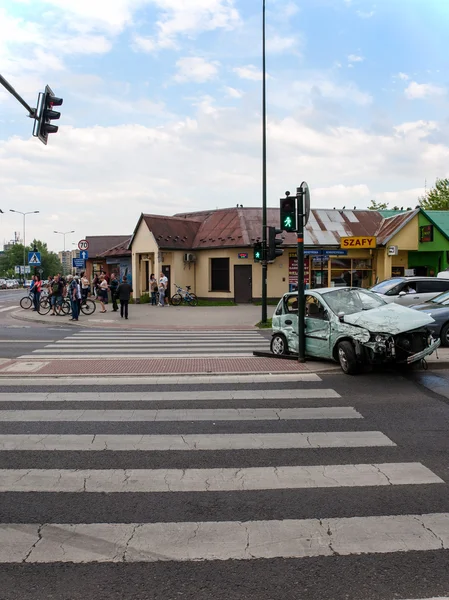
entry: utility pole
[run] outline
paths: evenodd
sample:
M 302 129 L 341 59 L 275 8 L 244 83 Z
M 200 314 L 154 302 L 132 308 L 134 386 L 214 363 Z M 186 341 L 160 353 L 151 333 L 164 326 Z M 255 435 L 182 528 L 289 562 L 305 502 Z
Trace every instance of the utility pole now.
M 65 271 L 66 251 L 66 245 L 65 236 L 69 234 L 75 233 L 75 230 L 70 230 L 72 231 L 64 232 L 54 231 L 55 234 L 59 234 L 63 235 L 63 245 L 64 249 L 63 254 L 63 259 L 62 263 L 63 269 L 63 275 L 65 275 Z

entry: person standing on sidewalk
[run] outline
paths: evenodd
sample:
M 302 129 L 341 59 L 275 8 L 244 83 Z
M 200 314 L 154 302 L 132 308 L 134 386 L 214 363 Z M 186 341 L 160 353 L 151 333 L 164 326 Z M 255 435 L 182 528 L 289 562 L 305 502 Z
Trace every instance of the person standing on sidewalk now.
M 118 310 L 117 299 L 117 291 L 119 286 L 119 282 L 114 273 L 112 273 L 111 276 L 109 285 L 111 293 L 111 297 L 113 309 L 114 313 Z
M 151 303 L 152 307 L 157 305 L 157 299 L 158 283 L 155 277 L 154 273 L 153 272 L 150 276 L 150 281 Z
M 72 275 L 68 275 L 67 279 L 68 289 L 71 307 L 72 315 L 71 321 L 78 321 L 79 310 L 78 297 L 78 285 L 76 281 Z
M 61 309 L 63 298 L 64 286 L 63 282 L 58 275 L 53 278 L 51 301 L 52 311 L 51 316 L 59 315 L 63 313 L 61 313 Z
M 125 319 L 128 319 L 128 308 L 130 297 L 132 292 L 132 288 L 128 281 L 125 275 L 122 282 L 118 287 L 117 292 L 118 297 L 120 301 L 121 309 L 120 307 L 121 318 L 125 317 Z
M 163 278 L 161 277 L 159 281 L 158 287 L 159 295 L 159 306 L 163 307 L 165 303 L 166 284 L 164 282 Z
M 82 299 L 82 303 L 85 304 L 89 293 L 89 281 L 85 273 L 85 271 L 82 271 L 80 275 L 81 295 Z
M 170 290 L 168 288 L 169 282 L 167 276 L 162 272 L 161 271 L 159 282 L 163 281 L 165 291 L 164 294 L 164 298 L 163 305 L 167 304 L 168 306 L 168 302 L 167 289 L 169 294 Z
M 103 274 L 100 277 L 100 282 L 98 294 L 100 300 L 101 308 L 103 310 L 99 311 L 103 313 L 107 312 L 105 308 L 105 305 L 108 301 L 108 284 L 106 279 Z

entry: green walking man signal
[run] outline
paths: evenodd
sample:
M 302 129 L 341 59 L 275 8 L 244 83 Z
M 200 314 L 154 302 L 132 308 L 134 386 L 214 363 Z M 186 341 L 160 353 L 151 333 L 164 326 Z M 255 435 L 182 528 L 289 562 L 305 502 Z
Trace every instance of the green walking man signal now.
M 263 252 L 263 243 L 261 242 L 256 242 L 254 245 L 254 262 L 260 262 L 264 259 Z
M 296 231 L 297 227 L 296 208 L 296 197 L 290 197 L 289 196 L 280 199 L 280 226 L 281 230 L 289 232 Z

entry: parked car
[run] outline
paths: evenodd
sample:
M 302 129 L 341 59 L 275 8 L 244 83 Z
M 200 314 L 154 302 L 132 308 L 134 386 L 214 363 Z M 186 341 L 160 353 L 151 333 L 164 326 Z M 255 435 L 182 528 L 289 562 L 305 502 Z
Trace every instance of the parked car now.
M 339 363 L 344 373 L 351 374 L 357 373 L 363 365 L 392 363 L 401 364 L 411 364 L 421 360 L 435 351 L 440 346 L 440 340 L 434 339 L 430 326 L 435 320 L 429 315 L 395 303 L 387 303 L 378 294 L 359 288 L 341 287 L 305 291 L 306 314 L 305 319 L 305 349 L 308 356 L 335 360 Z M 271 351 L 278 355 L 298 352 L 298 293 L 294 292 L 285 294 L 276 307 L 272 320 L 272 329 Z
M 413 277 L 398 277 L 385 280 L 370 288 L 370 291 L 380 295 L 386 302 L 393 302 L 407 306 L 423 303 L 433 298 L 441 293 L 449 290 L 449 279 L 434 277 L 422 277 L 417 276 Z
M 429 326 L 435 336 L 440 338 L 442 346 L 449 346 L 449 292 L 446 292 L 422 304 L 413 306 L 412 308 L 426 314 L 430 315 L 434 320 Z
M 7 286 L 6 281 L 5 279 L 0 279 L 0 289 L 6 289 Z

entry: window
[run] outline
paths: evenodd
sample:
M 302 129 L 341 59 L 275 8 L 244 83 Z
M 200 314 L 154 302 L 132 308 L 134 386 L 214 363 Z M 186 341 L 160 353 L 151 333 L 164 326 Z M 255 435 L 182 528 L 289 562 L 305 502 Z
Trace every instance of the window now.
M 286 308 L 285 312 L 288 313 L 292 313 L 297 314 L 298 312 L 298 297 L 299 296 L 296 295 L 288 297 L 285 304 Z
M 449 286 L 449 281 L 445 282 L 444 281 L 426 280 L 421 280 L 416 282 L 417 292 L 422 293 L 433 293 L 437 294 L 448 290 Z
M 309 318 L 324 320 L 328 320 L 328 315 L 326 310 L 319 300 L 313 296 L 308 295 L 305 299 L 305 316 Z
M 211 291 L 222 292 L 230 292 L 230 275 L 229 258 L 211 258 Z
M 331 287 L 341 287 L 345 286 L 360 287 L 369 287 L 371 283 L 372 267 L 372 263 L 371 259 L 332 258 L 331 263 Z

